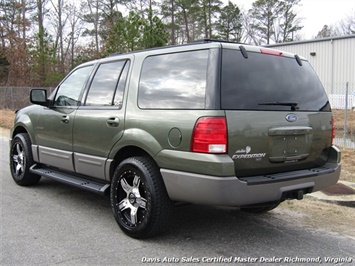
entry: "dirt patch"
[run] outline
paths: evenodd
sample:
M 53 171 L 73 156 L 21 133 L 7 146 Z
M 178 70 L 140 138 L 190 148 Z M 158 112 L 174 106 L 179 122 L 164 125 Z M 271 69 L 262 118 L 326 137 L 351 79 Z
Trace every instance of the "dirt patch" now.
M 289 219 L 293 220 L 296 219 L 299 224 L 307 230 L 323 230 L 330 232 L 337 233 L 344 236 L 355 238 L 355 227 L 353 226 L 355 218 L 355 208 L 336 205 L 329 203 L 314 200 L 307 196 L 302 201 L 292 200 L 283 202 L 279 207 L 272 211 L 282 215 L 284 219 Z
M 355 190 L 350 187 L 345 185 L 341 183 L 338 183 L 332 186 L 322 190 L 322 192 L 329 196 L 340 195 L 355 195 Z
M 344 181 L 354 182 L 355 184 L 355 163 L 354 165 L 355 159 L 355 150 L 353 149 L 342 149 L 341 152 L 342 152 L 341 159 L 342 168 L 341 175 L 340 179 Z
M 8 109 L 2 110 L 0 108 L 0 127 L 4 128 L 9 129 L 13 126 L 14 121 L 15 113 L 14 111 Z
M 335 129 L 339 131 L 344 130 L 344 126 L 345 110 L 333 110 L 334 120 Z M 347 133 L 350 134 L 352 134 L 351 133 L 355 135 L 355 111 L 349 110 L 348 109 L 347 116 Z

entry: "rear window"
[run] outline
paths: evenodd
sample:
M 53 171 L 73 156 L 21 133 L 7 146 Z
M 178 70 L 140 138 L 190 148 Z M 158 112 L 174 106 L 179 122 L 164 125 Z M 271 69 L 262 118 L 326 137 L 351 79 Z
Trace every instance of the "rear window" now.
M 221 79 L 222 96 L 221 103 L 223 109 L 234 110 L 260 110 L 317 111 L 330 111 L 330 105 L 321 82 L 310 65 L 307 61 L 302 61 L 302 67 L 297 63 L 296 59 L 280 56 L 276 56 L 258 53 L 248 52 L 248 59 L 244 58 L 239 50 L 224 49 L 222 56 L 222 70 Z
M 201 51 L 184 52 L 172 54 L 166 54 L 154 56 L 146 58 L 143 64 L 139 85 L 138 106 L 143 109 L 205 109 L 205 103 L 207 71 L 209 50 L 199 50 Z

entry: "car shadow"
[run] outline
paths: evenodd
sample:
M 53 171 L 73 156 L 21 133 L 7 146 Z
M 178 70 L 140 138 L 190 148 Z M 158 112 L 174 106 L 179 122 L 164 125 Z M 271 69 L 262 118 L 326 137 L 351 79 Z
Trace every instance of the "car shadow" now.
M 243 239 L 247 242 L 256 238 L 263 239 L 271 239 L 281 234 L 293 227 L 299 229 L 296 222 L 291 224 L 281 217 L 280 213 L 272 211 L 261 214 L 253 214 L 240 211 L 239 208 L 227 207 L 219 207 L 205 206 L 190 204 L 177 204 L 174 209 L 174 214 L 168 231 L 164 234 L 144 241 L 153 242 L 158 242 L 165 241 L 178 243 L 181 241 L 222 241 L 225 239 Z M 78 210 L 90 208 L 91 212 L 87 215 L 95 215 L 95 211 L 103 219 L 110 219 L 114 222 L 114 218 L 111 211 L 110 200 L 108 196 L 103 196 L 51 180 L 43 177 L 41 181 L 37 186 L 31 188 L 39 193 L 43 193 L 50 198 L 55 199 L 58 204 L 68 204 L 72 205 L 71 209 L 77 208 Z M 114 233 L 122 232 L 116 229 Z

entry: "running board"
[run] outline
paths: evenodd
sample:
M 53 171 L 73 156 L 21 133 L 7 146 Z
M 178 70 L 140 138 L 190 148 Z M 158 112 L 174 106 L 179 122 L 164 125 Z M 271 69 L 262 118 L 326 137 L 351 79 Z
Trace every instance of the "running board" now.
M 104 195 L 108 195 L 109 192 L 110 184 L 105 183 L 101 183 L 89 180 L 72 175 L 64 173 L 48 168 L 42 167 L 36 164 L 30 167 L 30 172 L 35 174 L 49 178 L 67 184 L 93 192 L 98 193 Z

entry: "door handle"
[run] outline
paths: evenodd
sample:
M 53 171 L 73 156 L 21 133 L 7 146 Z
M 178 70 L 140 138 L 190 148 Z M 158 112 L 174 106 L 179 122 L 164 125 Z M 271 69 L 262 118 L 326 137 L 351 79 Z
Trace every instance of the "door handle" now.
M 69 123 L 69 116 L 65 115 L 63 117 L 62 115 L 61 121 L 66 124 Z
M 118 117 L 110 117 L 107 121 L 107 125 L 111 127 L 116 127 L 118 126 L 120 121 Z

